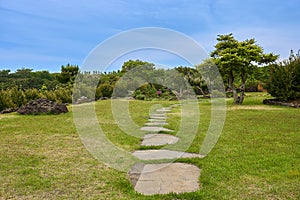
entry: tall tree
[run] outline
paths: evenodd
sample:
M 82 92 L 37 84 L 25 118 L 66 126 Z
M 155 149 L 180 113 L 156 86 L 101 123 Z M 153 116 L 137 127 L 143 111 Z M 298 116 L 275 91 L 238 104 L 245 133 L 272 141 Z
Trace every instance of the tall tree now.
M 74 81 L 76 77 L 79 72 L 79 67 L 77 66 L 72 65 L 68 64 L 67 64 L 65 68 L 65 66 L 61 66 L 61 72 L 57 77 L 58 81 L 61 83 L 65 84 L 70 83 L 72 84 Z
M 138 60 L 129 60 L 123 63 L 122 67 L 121 72 L 128 72 L 128 71 L 136 68 L 139 67 L 150 69 L 154 70 L 154 65 L 155 64 L 151 63 L 144 61 L 143 61 L 136 59 Z
M 232 90 L 234 99 L 234 104 L 242 104 L 244 100 L 245 94 L 245 86 L 247 78 L 254 73 L 255 69 L 258 65 L 266 64 L 274 62 L 279 56 L 272 53 L 266 54 L 263 52 L 263 48 L 256 44 L 255 39 L 249 39 L 242 41 L 238 41 L 234 38 L 232 33 L 231 33 L 227 35 L 218 35 L 217 40 L 218 42 L 215 46 L 215 50 L 210 54 L 213 58 L 221 73 L 228 83 L 228 87 Z M 235 79 L 239 79 L 237 85 L 234 84 Z
M 8 77 L 10 72 L 10 70 L 0 70 L 0 77 Z

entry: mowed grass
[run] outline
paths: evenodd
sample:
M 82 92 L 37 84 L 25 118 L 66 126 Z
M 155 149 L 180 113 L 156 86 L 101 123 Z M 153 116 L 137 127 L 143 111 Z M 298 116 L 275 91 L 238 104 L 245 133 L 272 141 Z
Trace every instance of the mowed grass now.
M 262 100 L 269 97 L 262 93 L 250 93 L 246 98 L 244 105 L 234 106 L 228 101 L 225 126 L 218 142 L 212 151 L 203 159 L 181 159 L 177 161 L 195 164 L 201 168 L 201 175 L 199 181 L 201 187 L 199 191 L 190 193 L 148 196 L 144 196 L 136 193 L 130 183 L 127 174 L 110 168 L 93 157 L 85 148 L 81 142 L 74 124 L 72 111 L 66 114 L 56 115 L 23 116 L 14 113 L 0 116 L 0 199 L 300 199 L 300 109 L 262 105 Z M 124 133 L 118 126 L 111 111 L 111 101 L 98 101 L 95 106 L 100 125 L 112 143 L 128 151 L 133 151 L 140 148 L 140 139 Z M 167 106 L 178 102 L 166 101 L 130 101 L 129 107 L 132 120 L 140 127 L 148 120 L 149 112 L 160 105 Z M 200 118 L 199 131 L 188 151 L 193 152 L 198 152 L 210 122 L 210 99 L 200 99 Z M 180 108 L 175 108 L 168 118 L 169 123 L 168 127 L 177 130 L 180 122 Z

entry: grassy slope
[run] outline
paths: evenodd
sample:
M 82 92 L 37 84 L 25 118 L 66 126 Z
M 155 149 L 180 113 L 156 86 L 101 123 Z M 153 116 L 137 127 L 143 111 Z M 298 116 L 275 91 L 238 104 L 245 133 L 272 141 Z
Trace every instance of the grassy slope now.
M 56 116 L 45 115 L 37 116 L 21 116 L 16 114 L 0 115 L 0 198 L 43 199 L 171 199 L 287 199 L 300 199 L 300 127 L 300 110 L 296 109 L 261 105 L 261 100 L 266 97 L 253 96 L 246 99 L 245 106 L 231 106 L 229 102 L 225 127 L 217 144 L 210 154 L 204 159 L 183 159 L 179 161 L 197 164 L 202 169 L 200 180 L 202 189 L 197 192 L 179 195 L 159 195 L 151 197 L 145 197 L 135 193 L 127 178 L 127 174 L 107 167 L 93 158 L 86 150 L 80 140 L 73 123 L 72 112 Z M 110 101 L 99 101 L 97 105 L 97 113 L 101 126 L 113 143 L 129 151 L 139 148 L 139 139 L 123 134 L 114 121 L 110 112 Z M 175 102 L 157 102 L 131 101 L 130 108 L 133 120 L 140 126 L 147 120 L 149 109 L 154 109 L 153 104 L 162 104 L 166 105 Z M 189 151 L 197 152 L 209 123 L 209 111 L 210 105 L 207 99 L 200 102 L 201 114 L 201 120 L 198 134 Z M 170 114 L 170 128 L 178 128 L 179 115 Z

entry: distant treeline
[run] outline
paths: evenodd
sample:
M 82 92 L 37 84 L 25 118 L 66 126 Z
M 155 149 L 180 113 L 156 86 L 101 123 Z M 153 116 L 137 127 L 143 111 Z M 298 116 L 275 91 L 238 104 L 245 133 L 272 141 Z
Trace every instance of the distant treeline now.
M 30 69 L 23 68 L 19 69 L 15 72 L 8 70 L 0 70 L 0 111 L 9 108 L 17 108 L 27 103 L 28 101 L 43 98 L 62 103 L 71 103 L 84 96 L 91 100 L 95 100 L 103 98 L 111 98 L 115 89 L 121 96 L 130 96 L 136 99 L 144 100 L 161 99 L 168 100 L 175 99 L 191 92 L 190 89 L 194 90 L 195 94 L 205 96 L 213 92 L 217 95 L 218 91 L 208 91 L 207 82 L 204 80 L 200 71 L 203 73 L 204 69 L 210 69 L 210 65 L 215 65 L 214 60 L 211 58 L 198 65 L 193 67 L 186 67 L 180 66 L 170 70 L 156 69 L 154 64 L 139 60 L 131 60 L 124 62 L 120 70 L 107 73 L 96 71 L 86 71 L 80 72 L 78 66 L 69 64 L 61 67 L 61 73 L 51 73 L 47 71 L 34 71 Z M 262 85 L 267 88 L 271 95 L 282 100 L 288 100 L 300 97 L 300 58 L 299 54 L 291 54 L 290 58 L 281 63 L 255 68 L 251 76 L 248 77 L 246 83 L 246 91 L 258 91 L 258 85 Z M 138 76 L 142 76 L 147 80 L 155 80 L 155 77 L 164 80 L 163 84 L 153 83 L 149 82 L 142 85 L 138 85 Z M 228 77 L 221 72 L 221 79 L 229 96 L 232 94 L 228 87 Z M 133 76 L 125 81 L 121 78 L 132 69 L 138 69 Z M 84 80 L 80 85 L 74 85 L 75 78 Z M 181 84 L 182 78 L 178 78 L 178 74 L 188 83 L 189 87 L 185 86 L 185 82 Z M 168 84 L 168 80 L 171 85 L 165 86 L 164 83 Z M 116 90 L 116 84 L 119 80 L 119 84 Z M 238 77 L 234 81 L 239 82 Z M 174 70 L 178 72 L 173 74 Z

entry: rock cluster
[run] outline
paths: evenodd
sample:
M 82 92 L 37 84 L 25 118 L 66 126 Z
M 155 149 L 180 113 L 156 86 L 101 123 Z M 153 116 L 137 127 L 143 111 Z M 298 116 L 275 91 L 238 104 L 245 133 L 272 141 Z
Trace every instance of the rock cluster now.
M 49 114 L 54 114 L 67 113 L 68 111 L 68 110 L 65 104 L 61 104 L 54 102 L 51 101 L 47 99 L 38 99 L 36 100 L 32 100 L 28 102 L 28 103 L 17 110 L 18 113 L 23 114 L 44 114 L 42 113 Z
M 289 107 L 300 108 L 300 100 L 298 100 L 287 102 L 280 101 L 276 99 L 265 99 L 264 101 L 263 99 L 263 104 L 272 105 L 288 106 Z
M 0 112 L 0 114 L 4 114 L 14 112 L 18 110 L 17 108 L 7 108 L 3 110 Z

